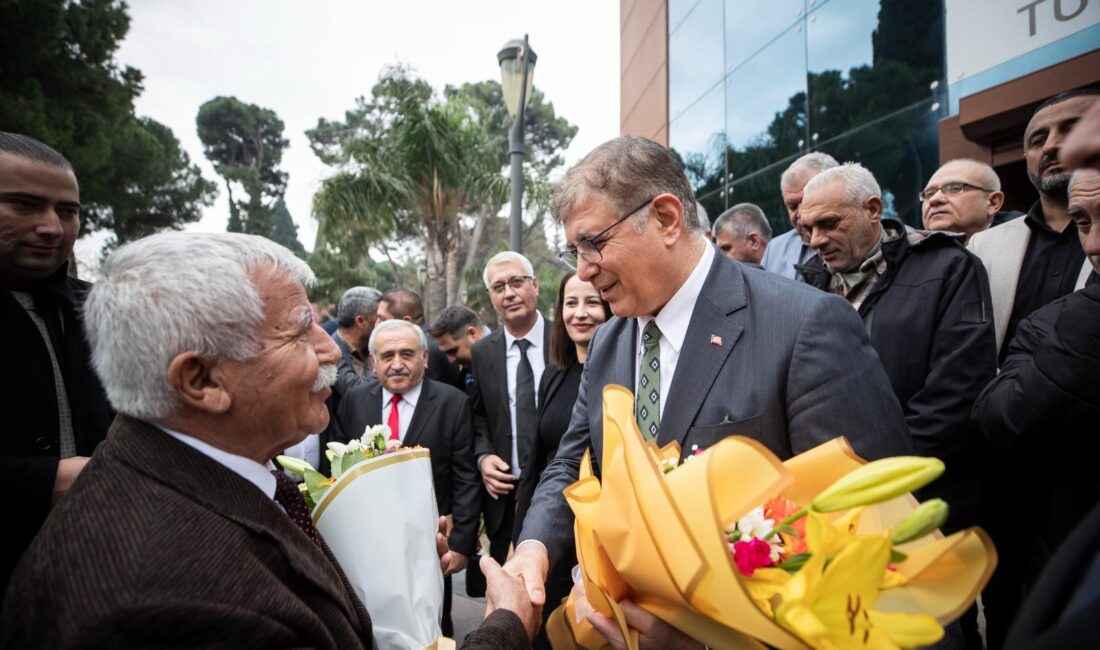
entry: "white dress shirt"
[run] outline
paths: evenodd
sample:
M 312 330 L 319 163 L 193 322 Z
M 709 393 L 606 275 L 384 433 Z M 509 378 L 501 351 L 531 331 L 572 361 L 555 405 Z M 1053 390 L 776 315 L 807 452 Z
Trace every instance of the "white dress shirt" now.
M 704 247 L 703 253 L 695 268 L 684 283 L 654 318 L 650 316 L 641 316 L 637 318 L 637 331 L 635 377 L 640 377 L 640 366 L 644 352 L 642 337 L 645 328 L 651 320 L 656 320 L 657 326 L 661 330 L 660 345 L 660 412 L 663 416 L 678 361 L 695 305 L 703 287 L 713 261 L 715 253 L 714 247 L 708 243 Z
M 283 455 L 302 460 L 308 463 L 315 469 L 319 467 L 322 452 L 319 434 L 310 434 L 301 442 L 284 450 Z M 294 480 L 301 480 L 298 476 L 293 476 Z
M 398 413 L 398 435 L 400 440 L 403 444 L 419 398 L 423 383 L 422 381 L 402 395 L 397 405 Z M 382 387 L 382 424 L 387 424 L 393 407 L 392 400 L 393 393 Z M 390 434 L 385 436 L 389 438 Z
M 506 348 L 506 368 L 512 436 L 512 444 L 510 464 L 510 472 L 518 478 L 521 474 L 520 467 L 517 437 L 516 404 L 516 388 L 518 367 L 520 360 L 520 348 L 514 344 L 517 339 L 505 328 L 504 332 Z M 532 328 L 523 338 L 530 342 L 530 346 L 527 352 L 527 357 L 532 368 L 536 403 L 538 398 L 537 394 L 542 374 L 545 368 L 544 351 L 544 331 L 545 323 L 541 313 L 537 313 L 537 319 L 535 324 Z
M 268 498 L 274 500 L 276 489 L 276 480 L 271 468 L 246 457 L 234 454 L 215 447 L 206 442 L 194 437 L 165 427 L 161 425 L 156 425 L 169 435 L 229 469 L 254 485 Z

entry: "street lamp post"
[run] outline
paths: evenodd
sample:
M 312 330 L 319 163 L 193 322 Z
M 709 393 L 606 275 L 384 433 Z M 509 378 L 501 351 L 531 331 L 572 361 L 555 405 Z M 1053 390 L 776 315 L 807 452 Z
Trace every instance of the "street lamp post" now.
M 509 150 L 511 166 L 511 197 L 510 248 L 516 252 L 522 252 L 523 161 L 525 132 L 525 111 L 533 82 L 533 72 L 537 56 L 529 47 L 526 33 L 522 41 L 515 39 L 507 42 L 497 55 L 502 77 L 502 91 L 507 109 L 514 122 L 509 134 Z

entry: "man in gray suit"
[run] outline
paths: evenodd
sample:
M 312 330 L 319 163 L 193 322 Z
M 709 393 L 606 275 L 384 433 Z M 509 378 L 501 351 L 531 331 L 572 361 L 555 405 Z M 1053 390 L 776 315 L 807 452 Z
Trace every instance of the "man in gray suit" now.
M 525 520 L 519 546 L 505 569 L 523 576 L 534 603 L 542 603 L 545 573 L 572 541 L 572 515 L 561 491 L 577 479 L 580 458 L 590 446 L 598 466 L 602 453 L 602 389 L 611 383 L 631 387 L 637 394 L 635 416 L 644 435 L 661 445 L 678 440 L 686 456 L 736 434 L 759 441 L 783 459 L 844 434 L 860 456 L 869 459 L 912 453 L 912 446 L 899 404 L 858 317 L 845 301 L 807 286 L 729 261 L 705 241 L 694 214 L 694 195 L 678 163 L 667 149 L 641 137 L 623 136 L 598 147 L 571 169 L 555 191 L 551 208 L 572 246 L 560 255 L 609 302 L 616 317 L 602 325 L 592 341 L 573 418 L 556 457 L 546 468 Z M 643 642 L 658 647 L 674 647 L 671 639 L 643 636 Z

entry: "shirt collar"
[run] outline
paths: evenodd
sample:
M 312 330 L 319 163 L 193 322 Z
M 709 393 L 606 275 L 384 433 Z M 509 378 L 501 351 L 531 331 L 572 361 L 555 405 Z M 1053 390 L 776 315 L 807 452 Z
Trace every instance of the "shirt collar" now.
M 270 499 L 274 499 L 276 488 L 276 480 L 272 473 L 273 467 L 263 465 L 249 458 L 225 451 L 195 437 L 168 428 L 161 425 L 156 425 L 162 430 L 169 435 L 229 469 L 254 485 Z
M 639 337 L 650 320 L 655 320 L 664 340 L 668 341 L 678 353 L 682 347 L 696 302 L 704 285 L 715 255 L 715 248 L 707 242 L 704 246 L 703 253 L 689 277 L 654 318 L 647 316 L 637 317 Z
M 522 337 L 530 342 L 532 348 L 540 348 L 543 346 L 544 328 L 544 321 L 541 313 L 537 313 L 537 319 L 535 324 L 527 334 Z M 510 349 L 518 338 L 511 334 L 507 327 L 503 327 L 506 341 L 506 350 Z
M 402 400 L 406 402 L 415 409 L 416 407 L 423 383 L 423 379 L 419 383 L 402 395 Z M 382 404 L 384 409 L 390 402 L 393 394 L 384 387 L 382 388 L 383 398 Z
M 1046 221 L 1041 202 L 1037 201 L 1024 217 L 1026 225 L 1034 232 L 1046 234 L 1054 238 L 1066 238 L 1073 237 L 1075 240 L 1077 236 L 1077 231 L 1074 223 L 1071 219 L 1067 227 L 1061 232 L 1054 230 Z

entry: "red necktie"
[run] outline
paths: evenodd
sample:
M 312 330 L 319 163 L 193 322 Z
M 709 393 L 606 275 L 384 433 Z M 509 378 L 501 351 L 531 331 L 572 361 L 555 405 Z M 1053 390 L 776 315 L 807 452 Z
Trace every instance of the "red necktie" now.
M 387 420 L 387 424 L 391 431 L 390 440 L 400 440 L 399 429 L 399 417 L 398 404 L 401 399 L 401 394 L 393 394 L 391 398 L 391 410 Z

